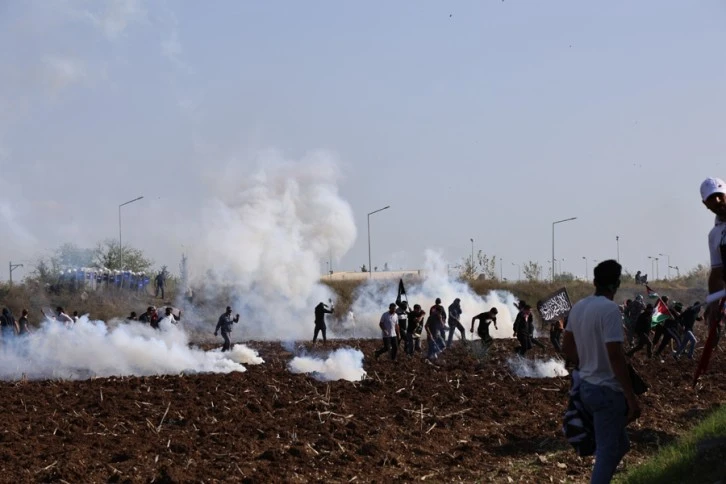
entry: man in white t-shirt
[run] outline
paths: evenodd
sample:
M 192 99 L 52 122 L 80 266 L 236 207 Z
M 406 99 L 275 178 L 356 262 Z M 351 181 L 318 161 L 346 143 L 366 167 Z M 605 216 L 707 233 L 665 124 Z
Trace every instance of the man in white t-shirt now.
M 619 287 L 622 268 L 615 260 L 607 260 L 597 265 L 594 271 L 595 294 L 579 301 L 572 307 L 565 332 L 563 351 L 569 360 L 578 366 L 581 380 L 580 393 L 584 407 L 593 417 L 596 445 L 595 462 L 590 483 L 609 483 L 619 463 L 630 448 L 625 425 L 639 417 L 640 408 L 633 391 L 623 347 L 624 336 L 620 309 L 613 299 Z
M 384 346 L 375 352 L 375 357 L 377 358 L 382 354 L 390 350 L 390 355 L 392 360 L 396 360 L 398 345 L 397 336 L 400 330 L 398 321 L 399 317 L 396 311 L 396 304 L 393 303 L 389 305 L 389 310 L 382 315 L 379 324 L 382 334 L 383 342 Z
M 716 215 L 714 226 L 709 233 L 709 247 L 711 268 L 708 280 L 708 292 L 711 294 L 721 291 L 725 288 L 723 273 L 723 264 L 720 247 L 722 243 L 726 243 L 726 182 L 717 178 L 708 178 L 701 183 L 700 192 L 703 204 L 712 212 Z M 716 308 L 718 302 L 714 302 L 706 310 L 707 315 Z

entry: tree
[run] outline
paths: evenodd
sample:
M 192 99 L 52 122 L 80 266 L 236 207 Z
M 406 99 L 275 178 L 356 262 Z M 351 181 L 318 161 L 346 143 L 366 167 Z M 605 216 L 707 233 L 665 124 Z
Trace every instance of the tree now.
M 541 278 L 542 266 L 537 262 L 529 261 L 522 266 L 522 271 L 527 281 L 532 282 L 539 280 Z
M 563 273 L 558 273 L 556 277 L 555 276 L 555 281 L 562 282 L 572 282 L 576 279 L 574 275 L 572 273 L 566 272 L 561 272 Z
M 477 258 L 478 268 L 479 272 L 486 278 L 492 280 L 497 279 L 496 262 L 496 256 L 492 256 L 491 258 L 484 253 L 480 250 L 477 254 Z
M 470 257 L 464 259 L 462 265 L 456 266 L 459 270 L 459 277 L 464 280 L 475 280 L 477 272 L 474 264 Z
M 364 263 L 361 267 L 361 272 L 368 272 L 368 270 L 365 264 Z
M 129 270 L 133 272 L 148 272 L 152 266 L 153 262 L 145 257 L 143 251 L 126 245 L 120 246 L 117 241 L 110 239 L 103 242 L 99 242 L 95 250 L 95 262 L 98 267 L 104 267 L 111 270 Z
M 496 262 L 496 257 L 492 256 L 491 258 L 480 250 L 476 255 L 475 261 L 472 261 L 470 257 L 464 258 L 459 266 L 458 265 L 460 278 L 473 280 L 478 278 L 491 279 L 497 279 Z

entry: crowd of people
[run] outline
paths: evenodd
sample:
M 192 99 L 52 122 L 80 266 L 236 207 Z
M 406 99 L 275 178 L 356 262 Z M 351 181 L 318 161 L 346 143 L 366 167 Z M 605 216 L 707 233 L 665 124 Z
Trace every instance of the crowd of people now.
M 652 303 L 645 304 L 643 296 L 639 295 L 634 299 L 628 299 L 621 308 L 625 333 L 630 349 L 627 353 L 630 357 L 645 348 L 648 358 L 662 358 L 667 350 L 676 361 L 685 354 L 687 358 L 693 359 L 697 340 L 694 333 L 695 323 L 704 319 L 700 316 L 702 305 L 698 300 L 686 308 L 681 302 L 671 302 L 667 296 L 660 298 L 667 311 L 654 317 L 655 307 Z
M 462 322 L 463 310 L 461 306 L 461 300 L 457 297 L 446 309 L 442 304 L 441 298 L 437 298 L 427 313 L 420 304 L 414 304 L 412 309 L 407 300 L 400 300 L 390 304 L 388 310 L 380 316 L 379 324 L 384 345 L 373 354 L 377 358 L 387 352 L 394 361 L 397 357 L 400 348 L 408 357 L 425 350 L 425 359 L 433 363 L 446 349 L 452 347 L 457 331 L 462 342 L 468 342 L 466 328 Z M 535 336 L 535 325 L 531 307 L 523 300 L 517 304 L 518 313 L 514 325 L 514 335 L 520 343 L 516 353 L 523 356 L 534 346 L 545 347 Z M 498 309 L 493 307 L 487 311 L 477 314 L 471 318 L 469 333 L 473 336 L 475 329 L 483 348 L 487 348 L 493 341 L 490 331 L 491 324 L 498 331 L 497 321 Z M 319 333 L 326 343 L 326 329 L 325 316 L 334 312 L 334 308 L 320 302 L 315 308 L 315 324 L 313 343 L 317 343 Z M 550 334 L 555 350 L 561 351 L 559 340 L 562 333 L 562 320 L 552 326 Z
M 164 269 L 155 275 L 150 275 L 144 272 L 136 272 L 128 270 L 112 270 L 104 268 L 70 268 L 60 271 L 56 280 L 53 285 L 55 289 L 90 290 L 96 290 L 104 288 L 115 288 L 141 292 L 153 289 L 155 296 L 164 299 L 169 275 Z

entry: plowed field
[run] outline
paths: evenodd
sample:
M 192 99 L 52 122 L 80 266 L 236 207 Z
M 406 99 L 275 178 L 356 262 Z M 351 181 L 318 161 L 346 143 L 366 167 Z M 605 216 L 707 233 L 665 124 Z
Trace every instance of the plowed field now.
M 305 345 L 311 354 L 325 355 L 329 350 L 345 346 L 361 348 L 368 377 L 360 382 L 319 382 L 306 375 L 290 373 L 286 366 L 293 356 L 276 342 L 248 342 L 267 362 L 242 373 L 92 379 L 84 381 L 23 381 L 2 383 L 3 426 L 0 435 L 0 465 L 3 482 L 312 482 L 472 481 L 491 482 L 579 482 L 588 479 L 591 460 L 576 457 L 559 433 L 569 382 L 569 378 L 525 379 L 514 376 L 506 363 L 516 343 L 498 339 L 488 357 L 478 360 L 461 344 L 444 353 L 437 366 L 399 354 L 399 361 L 393 362 L 385 355 L 376 361 L 371 354 L 380 344 L 375 340 L 329 342 L 327 347 Z M 726 389 L 721 353 L 715 353 L 712 370 L 697 390 L 690 387 L 694 361 L 635 361 L 652 390 L 643 397 L 643 417 L 629 429 L 633 448 L 624 465 L 633 465 L 686 430 L 713 407 L 723 402 Z M 537 348 L 528 355 L 542 358 L 554 355 Z

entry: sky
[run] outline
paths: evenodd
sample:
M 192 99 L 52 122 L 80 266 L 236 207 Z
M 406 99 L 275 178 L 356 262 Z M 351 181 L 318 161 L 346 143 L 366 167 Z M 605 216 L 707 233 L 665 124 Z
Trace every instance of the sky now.
M 392 208 L 370 216 L 373 266 L 412 269 L 422 268 L 426 249 L 436 249 L 453 267 L 476 250 L 501 258 L 504 278 L 517 279 L 519 266 L 531 260 L 546 266 L 552 251 L 552 221 L 573 217 L 577 220 L 557 225 L 555 249 L 562 269 L 581 277 L 598 260 L 618 257 L 628 271 L 652 273 L 651 256 L 659 256 L 660 277 L 667 273 L 667 259 L 683 272 L 707 260 L 707 234 L 714 217 L 701 205 L 698 187 L 706 176 L 726 177 L 724 166 L 726 107 L 726 4 L 721 1 L 613 1 L 605 3 L 520 1 L 400 2 L 159 1 L 5 0 L 0 2 L 0 103 L 0 280 L 8 277 L 8 261 L 25 264 L 13 277 L 24 277 L 37 259 L 65 242 L 92 247 L 100 240 L 118 237 L 118 204 L 143 195 L 144 199 L 122 208 L 123 241 L 144 250 L 157 264 L 176 269 L 190 239 L 185 233 L 200 230 L 198 206 L 263 165 L 270 154 L 303 163 L 309 153 L 324 152 L 336 159 L 340 172 L 339 193 L 351 206 L 358 235 L 350 251 L 332 262 L 334 270 L 355 270 L 368 261 L 367 214 L 388 205 Z

